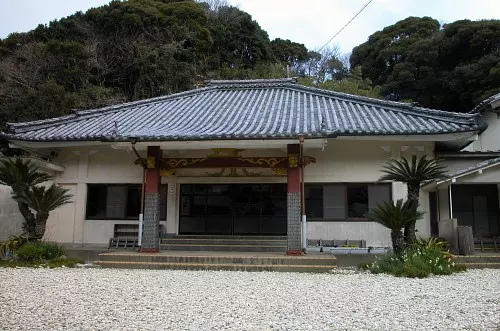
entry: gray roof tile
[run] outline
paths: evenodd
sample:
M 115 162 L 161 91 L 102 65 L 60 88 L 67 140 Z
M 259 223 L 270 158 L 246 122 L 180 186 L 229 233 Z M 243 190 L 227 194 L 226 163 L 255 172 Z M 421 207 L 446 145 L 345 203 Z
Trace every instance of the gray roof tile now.
M 45 120 L 23 123 L 11 123 L 5 137 L 12 140 L 60 141 L 67 140 L 167 140 L 242 139 L 271 138 L 294 138 L 300 135 L 313 138 L 342 135 L 387 135 L 452 133 L 480 130 L 478 114 L 462 114 L 416 107 L 410 104 L 380 100 L 306 87 L 297 85 L 293 79 L 271 80 L 221 81 L 209 81 L 207 87 L 162 97 L 138 101 L 90 110 L 80 110 L 71 115 Z

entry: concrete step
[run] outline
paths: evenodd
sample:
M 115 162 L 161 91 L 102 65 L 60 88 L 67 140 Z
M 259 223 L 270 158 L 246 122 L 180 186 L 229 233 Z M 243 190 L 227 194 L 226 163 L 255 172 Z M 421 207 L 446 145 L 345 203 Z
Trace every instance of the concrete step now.
M 201 245 L 192 243 L 194 244 L 160 244 L 160 250 L 195 251 L 207 251 L 248 252 L 284 252 L 288 249 L 286 245 L 279 246 L 277 245 L 241 245 L 213 244 Z
M 475 252 L 493 253 L 500 253 L 500 246 L 495 247 L 491 247 L 485 246 L 481 247 L 476 245 L 474 248 Z
M 277 239 L 251 239 L 243 238 L 239 239 L 227 238 L 210 239 L 196 238 L 165 238 L 161 239 L 160 243 L 164 245 L 170 244 L 173 245 L 183 244 L 184 245 L 244 245 L 251 246 L 249 245 L 262 246 L 287 246 L 287 240 Z
M 251 271 L 255 272 L 260 271 L 287 272 L 299 272 L 322 273 L 328 272 L 335 268 L 335 266 L 315 265 L 287 265 L 235 264 L 205 264 L 183 263 L 144 262 L 131 262 L 109 261 L 100 261 L 96 263 L 104 268 L 144 269 L 157 269 L 180 270 L 209 270 L 218 271 L 222 270 L 233 271 Z
M 233 255 L 226 254 L 222 255 L 217 254 L 213 255 L 205 253 L 205 255 L 199 255 L 195 253 L 188 255 L 184 253 L 178 255 L 159 253 L 160 254 L 137 253 L 115 252 L 111 253 L 103 253 L 99 254 L 99 260 L 105 262 L 129 262 L 160 263 L 183 264 L 214 264 L 218 265 L 225 264 L 267 265 L 315 265 L 332 266 L 336 265 L 336 258 L 330 255 L 307 255 L 297 256 L 275 255 L 261 255 L 263 256 L 245 254 Z
M 454 260 L 456 263 L 460 263 L 466 265 L 470 269 L 475 269 L 492 268 L 496 269 L 500 268 L 500 254 L 484 255 L 486 254 L 476 254 L 478 255 L 460 256 L 456 256 Z
M 469 262 L 471 263 L 464 263 L 467 268 L 470 269 L 500 269 L 500 263 L 475 263 Z
M 479 255 L 459 256 L 455 256 L 455 261 L 459 263 L 500 263 L 500 254 L 496 255 L 489 255 L 477 254 Z

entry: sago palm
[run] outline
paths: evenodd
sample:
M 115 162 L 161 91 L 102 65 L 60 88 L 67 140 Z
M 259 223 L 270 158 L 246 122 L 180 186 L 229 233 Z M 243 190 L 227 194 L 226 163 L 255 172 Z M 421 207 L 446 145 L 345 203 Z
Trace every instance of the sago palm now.
M 384 181 L 386 180 L 402 182 L 407 184 L 407 192 L 408 200 L 412 201 L 416 204 L 418 204 L 421 183 L 428 180 L 441 179 L 446 178 L 446 167 L 437 163 L 437 159 L 428 159 L 425 155 L 419 158 L 415 155 L 413 155 L 410 161 L 404 157 L 396 158 L 390 158 L 381 171 L 386 174 L 379 178 L 379 181 Z M 405 226 L 405 231 L 404 238 L 407 244 L 411 244 L 415 238 L 415 223 Z
M 51 211 L 63 205 L 71 202 L 72 195 L 68 194 L 68 190 L 52 184 L 51 186 L 47 188 L 43 186 L 35 186 L 30 189 L 25 191 L 20 194 L 15 196 L 15 199 L 24 203 L 36 212 L 35 221 L 35 237 L 42 238 L 45 232 L 47 220 Z
M 415 222 L 422 217 L 424 213 L 417 210 L 418 205 L 411 200 L 406 200 L 404 203 L 401 198 L 394 203 L 389 201 L 386 201 L 378 205 L 368 213 L 368 219 L 384 226 L 391 230 L 391 238 L 394 251 L 401 251 L 405 246 L 402 231 L 402 229 Z
M 52 176 L 38 171 L 38 167 L 33 164 L 30 160 L 23 160 L 19 158 L 14 160 L 7 158 L 0 160 L 0 184 L 10 186 L 15 196 L 18 195 L 32 187 L 52 179 Z M 28 205 L 20 201 L 17 201 L 19 210 L 24 219 L 23 227 L 30 237 L 35 235 L 35 217 L 28 207 Z

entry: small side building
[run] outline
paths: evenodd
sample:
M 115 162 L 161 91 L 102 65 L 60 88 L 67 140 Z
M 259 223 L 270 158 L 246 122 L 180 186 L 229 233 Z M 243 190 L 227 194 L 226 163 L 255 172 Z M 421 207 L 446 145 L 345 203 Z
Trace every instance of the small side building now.
M 485 100 L 469 113 L 480 116 L 482 122 L 487 123 L 487 128 L 475 137 L 473 142 L 459 152 L 449 151 L 437 153 L 437 157 L 441 158 L 441 163 L 447 166 L 450 171 L 448 179 L 428 183 L 422 188 L 429 192 L 431 199 L 431 209 L 437 211 L 431 215 L 433 221 L 432 234 L 443 236 L 438 232 L 439 222 L 450 223 L 454 219 L 457 226 L 471 226 L 477 240 L 495 239 L 500 243 L 500 144 L 500 93 Z

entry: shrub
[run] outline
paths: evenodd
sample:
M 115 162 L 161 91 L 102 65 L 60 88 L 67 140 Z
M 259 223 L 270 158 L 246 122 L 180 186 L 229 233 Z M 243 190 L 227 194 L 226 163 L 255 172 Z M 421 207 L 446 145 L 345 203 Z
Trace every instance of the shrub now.
M 41 242 L 36 243 L 41 247 L 42 247 L 44 251 L 43 258 L 49 260 L 58 258 L 62 256 L 66 253 L 65 249 L 60 245 L 55 243 Z
M 371 272 L 376 274 L 381 273 L 391 274 L 395 276 L 401 276 L 413 278 L 423 278 L 427 277 L 431 274 L 438 275 L 448 275 L 455 272 L 466 271 L 465 265 L 456 264 L 453 260 L 451 254 L 443 250 L 443 244 L 434 240 L 428 240 L 425 242 L 420 240 L 405 251 L 399 252 L 391 252 L 377 259 L 368 269 Z
M 417 239 L 413 242 L 412 246 L 417 249 L 434 248 L 444 251 L 447 247 L 448 243 L 445 241 L 441 239 L 437 238 L 430 238 L 426 239 L 421 238 Z
M 63 247 L 57 244 L 53 243 L 41 242 L 29 242 L 24 244 L 17 252 L 18 258 L 22 261 L 34 262 L 44 260 L 49 260 L 58 258 L 65 254 L 65 251 Z
M 44 254 L 44 250 L 38 243 L 34 242 L 29 242 L 27 243 L 26 243 L 18 249 L 17 254 L 18 258 L 22 261 L 29 262 L 41 261 L 43 258 Z
M 18 236 L 10 235 L 8 241 L 1 244 L 0 245 L 0 253 L 5 256 L 9 252 L 11 252 L 16 253 L 18 249 L 26 243 L 29 242 L 29 237 L 23 236 Z

